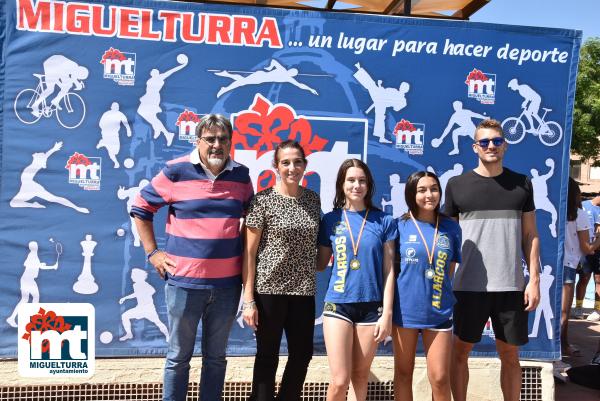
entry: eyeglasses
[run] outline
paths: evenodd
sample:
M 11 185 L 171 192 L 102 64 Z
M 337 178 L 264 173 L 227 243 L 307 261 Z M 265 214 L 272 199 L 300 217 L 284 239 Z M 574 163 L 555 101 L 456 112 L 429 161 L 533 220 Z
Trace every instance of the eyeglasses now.
M 209 145 L 214 145 L 217 141 L 218 140 L 220 144 L 225 145 L 229 144 L 230 140 L 231 139 L 227 136 L 203 136 L 199 138 L 203 140 Z
M 485 149 L 489 147 L 490 141 L 495 147 L 499 147 L 505 143 L 505 139 L 502 137 L 495 137 L 491 139 L 486 138 L 478 140 L 474 142 L 476 144 L 482 148 Z

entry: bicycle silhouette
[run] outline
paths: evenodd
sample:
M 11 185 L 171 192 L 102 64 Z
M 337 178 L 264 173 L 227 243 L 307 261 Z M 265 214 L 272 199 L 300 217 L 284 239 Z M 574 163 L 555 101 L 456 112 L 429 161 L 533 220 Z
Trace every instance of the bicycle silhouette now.
M 43 99 L 38 107 L 37 113 L 33 108 L 33 104 L 40 96 L 44 89 L 45 83 L 43 74 L 33 74 L 39 81 L 36 89 L 24 89 L 17 94 L 14 104 L 14 110 L 17 117 L 20 121 L 26 124 L 32 124 L 37 122 L 42 116 L 48 118 L 55 114 L 59 124 L 68 129 L 72 129 L 78 127 L 82 122 L 85 116 L 86 108 L 82 98 L 77 94 L 70 91 L 55 105 Z
M 543 107 L 544 113 L 542 117 L 536 116 L 537 115 L 532 116 L 532 121 L 535 120 L 538 124 L 537 128 L 526 129 L 524 120 L 526 110 L 524 107 L 519 117 L 510 117 L 505 119 L 502 123 L 502 127 L 506 141 L 510 144 L 515 144 L 521 142 L 524 138 L 526 133 L 531 133 L 539 138 L 542 143 L 547 146 L 553 146 L 559 143 L 562 138 L 562 128 L 556 121 L 545 121 L 546 114 L 552 110 Z

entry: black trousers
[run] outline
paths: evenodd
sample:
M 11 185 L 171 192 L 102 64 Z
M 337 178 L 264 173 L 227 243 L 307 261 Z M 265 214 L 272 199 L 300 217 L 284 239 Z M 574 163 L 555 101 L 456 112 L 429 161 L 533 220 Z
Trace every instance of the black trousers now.
M 313 342 L 315 311 L 315 300 L 313 296 L 282 295 L 273 295 L 255 294 L 255 299 L 258 312 L 258 327 L 256 332 L 257 352 L 254 365 L 252 394 L 249 400 L 258 401 L 274 401 L 275 377 L 279 359 L 279 352 L 282 335 L 285 330 L 288 348 L 288 358 L 277 399 L 281 401 L 299 401 L 307 371 L 313 352 Z

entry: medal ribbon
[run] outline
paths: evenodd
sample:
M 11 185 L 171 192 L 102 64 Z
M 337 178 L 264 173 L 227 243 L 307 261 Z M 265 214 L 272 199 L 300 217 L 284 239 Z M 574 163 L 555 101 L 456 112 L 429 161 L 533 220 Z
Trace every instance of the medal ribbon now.
M 429 247 L 421 230 L 414 216 L 410 212 L 410 216 L 420 236 L 423 241 L 428 256 L 429 266 L 431 267 L 433 264 L 433 259 L 436 242 L 438 233 L 439 219 L 439 214 L 436 219 L 436 223 L 433 240 L 432 244 L 431 253 L 430 252 Z
M 355 243 L 352 232 L 350 224 L 346 213 L 346 209 L 343 209 L 343 212 L 345 220 L 349 233 L 352 245 L 354 258 L 357 259 L 357 254 L 364 227 L 367 220 L 368 212 L 369 214 L 369 209 L 367 209 L 361 225 L 356 244 Z

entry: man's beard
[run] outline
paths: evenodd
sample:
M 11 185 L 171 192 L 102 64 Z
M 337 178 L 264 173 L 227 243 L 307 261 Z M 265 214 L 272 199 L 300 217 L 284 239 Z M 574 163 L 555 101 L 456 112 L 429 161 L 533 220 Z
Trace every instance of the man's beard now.
M 219 158 L 211 158 L 209 154 L 208 160 L 207 160 L 209 165 L 212 167 L 218 167 L 216 168 L 223 166 L 225 159 Z

